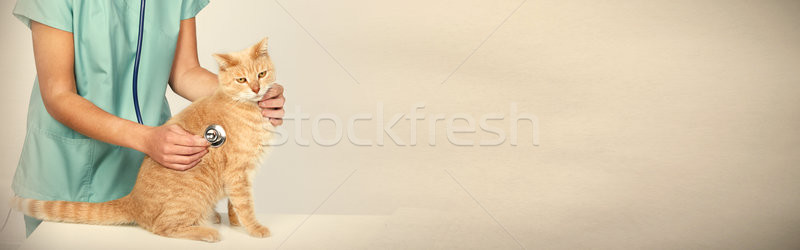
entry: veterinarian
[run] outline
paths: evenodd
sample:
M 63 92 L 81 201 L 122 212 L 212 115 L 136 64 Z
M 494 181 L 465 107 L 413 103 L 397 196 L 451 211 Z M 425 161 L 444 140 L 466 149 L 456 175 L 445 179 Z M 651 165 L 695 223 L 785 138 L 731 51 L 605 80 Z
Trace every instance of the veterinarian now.
M 148 1 L 145 6 L 142 48 L 138 78 L 138 98 L 144 125 L 137 123 L 132 95 L 132 80 L 139 28 L 141 0 L 90 1 L 74 0 L 18 0 L 12 13 L 31 29 L 37 75 L 29 102 L 25 141 L 12 185 L 17 196 L 37 199 L 100 202 L 116 199 L 128 194 L 134 185 L 139 168 L 145 153 L 166 167 L 181 171 L 194 167 L 207 151 L 208 142 L 199 135 L 192 135 L 177 126 L 161 126 L 171 115 L 165 94 L 167 84 L 177 94 L 191 101 L 210 95 L 217 87 L 217 76 L 200 66 L 197 54 L 195 16 L 208 4 L 208 0 L 166 0 Z M 276 126 L 282 123 L 284 98 L 282 86 L 276 84 L 259 104 L 263 115 Z M 42 222 L 26 216 L 26 229 L 28 235 Z

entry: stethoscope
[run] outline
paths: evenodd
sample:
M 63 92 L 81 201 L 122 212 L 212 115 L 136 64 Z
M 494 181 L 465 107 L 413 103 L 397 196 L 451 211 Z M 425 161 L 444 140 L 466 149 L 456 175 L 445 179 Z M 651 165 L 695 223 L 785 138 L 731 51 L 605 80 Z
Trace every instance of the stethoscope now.
M 142 47 L 145 11 L 146 0 L 141 0 L 139 22 L 137 45 L 136 49 L 133 72 L 132 84 L 133 101 L 138 124 L 143 124 L 142 115 L 140 109 L 138 97 L 138 77 L 139 69 Z M 224 129 L 220 125 L 212 124 L 205 129 L 204 134 L 204 138 L 210 142 L 212 147 L 220 147 L 226 140 L 227 135 Z

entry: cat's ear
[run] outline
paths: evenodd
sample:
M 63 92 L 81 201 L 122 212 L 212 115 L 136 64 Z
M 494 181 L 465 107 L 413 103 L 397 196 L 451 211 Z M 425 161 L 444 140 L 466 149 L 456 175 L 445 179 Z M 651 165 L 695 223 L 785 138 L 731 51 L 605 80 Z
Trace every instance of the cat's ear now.
M 215 58 L 219 65 L 221 71 L 222 70 L 235 65 L 239 62 L 231 56 L 227 54 L 213 54 L 212 56 Z
M 264 56 L 268 56 L 268 48 L 267 50 L 268 44 L 268 39 L 266 36 L 251 48 L 252 54 L 251 54 L 254 59 L 257 58 Z

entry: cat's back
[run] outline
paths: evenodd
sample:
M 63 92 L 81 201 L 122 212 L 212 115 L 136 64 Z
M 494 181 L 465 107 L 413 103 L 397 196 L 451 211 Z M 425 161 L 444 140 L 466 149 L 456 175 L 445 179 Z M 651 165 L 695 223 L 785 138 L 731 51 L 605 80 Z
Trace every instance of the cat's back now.
M 224 114 L 222 106 L 226 105 L 212 96 L 208 96 L 200 99 L 194 102 L 168 120 L 165 124 L 176 124 L 193 134 L 201 134 L 203 128 L 204 130 L 203 124 L 206 124 L 212 121 L 219 120 Z

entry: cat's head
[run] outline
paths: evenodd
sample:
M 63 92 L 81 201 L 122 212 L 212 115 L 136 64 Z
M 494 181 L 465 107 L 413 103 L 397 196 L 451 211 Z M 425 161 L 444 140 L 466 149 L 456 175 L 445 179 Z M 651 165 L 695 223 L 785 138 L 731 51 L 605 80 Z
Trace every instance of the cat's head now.
M 220 89 L 226 94 L 239 101 L 249 101 L 256 102 L 260 100 L 275 81 L 275 74 L 273 66 L 267 50 L 267 37 L 256 44 L 242 51 L 225 54 L 214 54 L 213 56 L 217 61 L 220 67 L 219 74 Z

